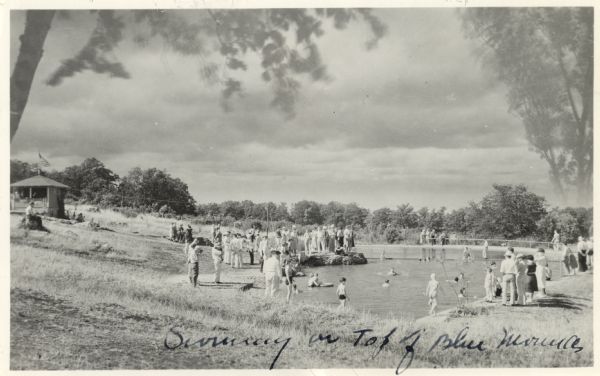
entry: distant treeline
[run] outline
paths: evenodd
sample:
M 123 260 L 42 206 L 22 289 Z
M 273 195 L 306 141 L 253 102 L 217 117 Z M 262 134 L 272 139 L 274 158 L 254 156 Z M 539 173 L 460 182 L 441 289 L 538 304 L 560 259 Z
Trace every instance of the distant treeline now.
M 427 228 L 474 237 L 491 237 L 507 239 L 518 239 L 531 238 L 548 241 L 552 238 L 553 230 L 558 230 L 564 242 L 573 242 L 580 236 L 591 236 L 592 220 L 592 208 L 551 208 L 543 197 L 528 191 L 524 185 L 504 185 L 494 184 L 492 191 L 477 202 L 472 201 L 465 207 L 450 211 L 445 208 L 433 209 L 425 207 L 416 209 L 409 204 L 401 204 L 394 209 L 383 208 L 372 211 L 353 203 L 330 202 L 326 204 L 305 200 L 294 203 L 288 208 L 286 203 L 255 203 L 250 200 L 197 204 L 189 193 L 187 185 L 179 179 L 171 177 L 166 171 L 153 168 L 143 170 L 138 167 L 132 169 L 127 176 L 121 178 L 94 158 L 87 158 L 82 164 L 68 167 L 61 171 L 42 172 L 42 174 L 70 186 L 69 198 L 103 207 L 126 208 L 134 212 L 150 212 L 165 217 L 171 217 L 184 214 L 197 216 L 196 222 L 208 223 L 221 222 L 228 224 L 244 221 L 245 226 L 252 223 L 263 225 L 265 221 L 306 226 L 330 224 L 340 227 L 351 225 L 371 239 L 384 240 L 391 243 L 401 241 L 407 233 L 415 233 L 418 229 Z M 11 159 L 11 183 L 39 173 L 36 165 Z

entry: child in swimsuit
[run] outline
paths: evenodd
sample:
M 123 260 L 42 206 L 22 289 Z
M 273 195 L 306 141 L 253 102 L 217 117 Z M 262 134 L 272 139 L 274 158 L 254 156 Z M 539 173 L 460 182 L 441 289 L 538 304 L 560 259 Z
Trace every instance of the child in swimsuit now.
M 346 278 L 342 277 L 336 291 L 340 304 L 338 308 L 342 308 L 346 306 L 346 303 L 348 299 L 346 291 L 346 285 L 345 287 Z

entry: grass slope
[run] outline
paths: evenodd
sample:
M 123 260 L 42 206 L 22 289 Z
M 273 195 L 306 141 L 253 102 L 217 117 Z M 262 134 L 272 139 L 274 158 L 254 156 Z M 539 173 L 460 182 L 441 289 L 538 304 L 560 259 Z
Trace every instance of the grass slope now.
M 405 351 L 406 343 L 400 343 L 402 337 L 421 329 L 411 367 L 543 367 L 592 365 L 592 276 L 588 274 L 565 278 L 548 286 L 551 296 L 534 306 L 508 308 L 495 305 L 481 309 L 479 315 L 473 317 L 414 321 L 403 318 L 400 312 L 397 317 L 381 318 L 350 309 L 339 312 L 332 307 L 316 304 L 284 304 L 282 297 L 265 301 L 261 287 L 241 293 L 234 283 L 217 286 L 206 282 L 194 290 L 185 281 L 186 266 L 182 246 L 160 238 L 167 233 L 169 222 L 151 217 L 128 219 L 111 212 L 94 213 L 96 221 L 115 231 L 92 231 L 83 224 L 71 225 L 52 220 L 45 223 L 50 232 L 25 231 L 16 227 L 18 216 L 11 217 L 11 369 L 150 369 L 268 368 L 284 343 L 273 344 L 273 340 L 291 338 L 276 363 L 276 368 L 396 368 Z M 561 339 L 576 334 L 581 338 L 582 351 L 539 346 L 495 348 L 503 337 L 503 328 L 522 335 Z M 444 332 L 452 337 L 468 326 L 467 340 L 484 341 L 486 351 L 437 347 L 427 351 Z M 169 346 L 179 342 L 178 337 L 169 331 L 171 327 L 193 341 L 213 336 L 235 338 L 235 344 L 202 347 L 197 344 L 172 350 L 166 348 L 164 342 L 167 337 Z M 262 284 L 256 269 L 231 270 L 226 268 L 227 281 L 254 281 L 257 288 Z M 326 344 L 321 341 L 309 345 L 312 336 L 321 333 L 340 337 L 335 343 Z M 200 271 L 206 281 L 212 268 L 208 252 L 203 252 Z M 356 329 L 373 329 L 355 347 Z M 255 338 L 271 339 L 267 345 L 251 345 Z M 397 328 L 379 353 L 384 335 Z M 378 336 L 373 345 L 364 346 L 370 336 Z M 242 342 L 249 337 L 249 346 Z

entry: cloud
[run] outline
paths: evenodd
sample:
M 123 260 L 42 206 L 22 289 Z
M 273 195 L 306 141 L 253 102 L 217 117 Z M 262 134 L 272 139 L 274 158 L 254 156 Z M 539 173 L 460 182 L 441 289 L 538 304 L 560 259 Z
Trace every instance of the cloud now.
M 374 207 L 402 202 L 436 205 L 456 206 L 482 195 L 495 182 L 531 182 L 538 190 L 548 193 L 545 165 L 528 149 L 520 120 L 507 112 L 506 89 L 484 70 L 471 54 L 471 42 L 463 37 L 453 10 L 433 9 L 377 10 L 390 29 L 377 48 L 366 52 L 367 26 L 355 24 L 340 32 L 328 25 L 318 44 L 332 80 L 321 82 L 301 79 L 302 87 L 296 108 L 297 116 L 289 121 L 269 107 L 274 92 L 261 78 L 258 58 L 248 57 L 249 71 L 230 73 L 243 81 L 244 94 L 232 102 L 234 110 L 226 113 L 220 109 L 220 87 L 202 79 L 199 70 L 216 58 L 183 56 L 156 40 L 143 48 L 130 41 L 135 30 L 128 29 L 126 39 L 113 53 L 131 74 L 131 79 L 120 79 L 84 72 L 66 80 L 59 87 L 48 87 L 44 82 L 61 60 L 73 56 L 86 42 L 86 37 L 96 23 L 88 12 L 71 11 L 71 18 L 55 23 L 50 32 L 19 130 L 11 146 L 11 156 L 30 161 L 39 150 L 59 168 L 93 155 L 122 174 L 136 165 L 165 168 L 188 183 L 198 201 L 246 198 L 291 201 L 303 198 L 363 202 Z M 15 56 L 24 19 L 20 13 L 11 18 L 11 50 Z

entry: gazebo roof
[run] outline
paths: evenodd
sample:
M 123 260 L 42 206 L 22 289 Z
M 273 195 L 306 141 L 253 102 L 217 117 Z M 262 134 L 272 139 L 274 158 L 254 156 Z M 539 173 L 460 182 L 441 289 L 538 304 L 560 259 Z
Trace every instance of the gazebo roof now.
M 58 182 L 45 176 L 37 175 L 12 184 L 11 183 L 11 187 L 50 187 L 69 188 L 69 186 Z

